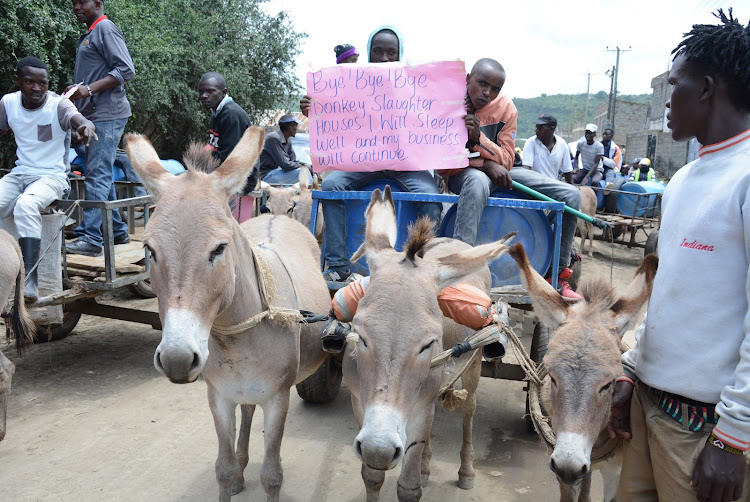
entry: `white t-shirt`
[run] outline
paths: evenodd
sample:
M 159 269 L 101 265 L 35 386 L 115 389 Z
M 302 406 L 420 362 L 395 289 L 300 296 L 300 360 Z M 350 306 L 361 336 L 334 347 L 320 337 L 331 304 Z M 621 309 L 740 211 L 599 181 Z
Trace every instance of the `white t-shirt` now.
M 568 145 L 561 137 L 555 135 L 555 144 L 551 152 L 535 135 L 528 139 L 525 144 L 522 154 L 523 165 L 531 167 L 532 170 L 554 179 L 558 179 L 558 172 L 567 173 L 572 171 L 572 167 Z
M 71 118 L 79 113 L 71 101 L 48 90 L 45 103 L 37 109 L 29 110 L 23 107 L 21 91 L 4 95 L 0 101 L 0 129 L 13 131 L 17 147 L 17 160 L 13 172 L 19 174 L 54 176 L 67 184 L 68 157 L 70 138 Z
M 598 165 L 594 167 L 594 162 L 597 155 L 604 155 L 604 148 L 602 143 L 595 140 L 590 146 L 584 137 L 579 140 L 577 146 L 577 151 L 581 153 L 580 157 L 583 170 L 590 170 L 595 167 L 598 171 L 603 173 L 603 166 L 601 160 Z

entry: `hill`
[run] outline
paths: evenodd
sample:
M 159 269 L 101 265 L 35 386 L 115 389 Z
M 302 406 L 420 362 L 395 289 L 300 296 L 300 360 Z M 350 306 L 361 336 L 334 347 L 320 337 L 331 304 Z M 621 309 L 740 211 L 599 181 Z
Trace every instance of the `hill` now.
M 558 121 L 558 133 L 562 130 L 565 134 L 569 134 L 574 125 L 584 123 L 584 114 L 586 107 L 586 93 L 580 94 L 564 94 L 550 95 L 544 94 L 534 98 L 514 98 L 513 100 L 519 112 L 517 139 L 527 139 L 535 134 L 534 121 L 542 114 L 555 116 Z M 590 95 L 587 118 L 589 122 L 594 122 L 594 112 L 597 106 L 608 101 L 608 94 L 603 91 Z M 643 103 L 651 103 L 651 94 L 641 94 L 639 95 L 618 95 L 619 100 Z

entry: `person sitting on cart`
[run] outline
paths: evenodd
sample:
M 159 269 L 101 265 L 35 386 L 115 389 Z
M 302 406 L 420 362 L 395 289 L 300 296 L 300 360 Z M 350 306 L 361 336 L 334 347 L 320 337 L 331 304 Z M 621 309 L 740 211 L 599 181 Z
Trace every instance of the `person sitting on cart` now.
M 298 126 L 302 122 L 292 114 L 285 114 L 278 120 L 279 129 L 266 135 L 264 145 L 259 158 L 257 166 L 261 179 L 270 184 L 293 184 L 298 182 L 301 168 L 306 165 L 298 160 L 292 146 L 291 138 L 296 135 Z
M 372 172 L 333 171 L 323 180 L 322 191 L 356 191 L 379 179 L 387 179 L 410 192 L 432 194 L 441 194 L 437 184 L 429 171 L 399 171 L 384 170 Z M 346 206 L 344 201 L 324 200 L 322 203 L 326 229 L 324 236 L 324 256 L 327 268 L 323 275 L 327 281 L 341 282 L 346 280 L 351 273 L 350 255 L 347 244 Z M 370 35 L 367 46 L 368 62 L 373 63 L 401 62 L 403 54 L 403 39 L 396 28 L 392 26 L 383 26 L 373 31 Z M 432 219 L 437 226 L 440 219 L 442 208 L 441 204 L 433 203 L 416 203 L 417 217 L 426 216 Z M 307 117 L 310 107 L 310 96 L 304 95 L 300 102 L 301 111 Z
M 630 181 L 640 182 L 641 181 L 655 181 L 655 171 L 651 165 L 651 161 L 647 157 L 639 160 L 638 164 L 633 166 L 634 168 L 630 177 Z
M 595 140 L 595 135 L 597 131 L 597 125 L 590 123 L 585 126 L 584 137 L 578 141 L 574 164 L 577 165 L 578 158 L 581 157 L 581 169 L 574 175 L 573 180 L 575 184 L 582 185 L 590 185 L 599 186 L 599 182 L 603 177 L 603 168 L 602 159 L 604 155 L 604 147 L 602 143 Z
M 37 263 L 39 259 L 42 230 L 41 210 L 57 199 L 62 199 L 71 190 L 68 178 L 69 162 L 70 131 L 74 131 L 81 142 L 88 146 L 92 140 L 98 140 L 94 124 L 80 113 L 69 99 L 49 91 L 49 76 L 46 64 L 40 59 L 26 56 L 17 63 L 15 82 L 20 90 L 3 96 L 0 102 L 0 137 L 9 130 L 13 131 L 17 147 L 15 168 L 0 180 L 0 219 L 12 217 L 18 233 L 26 274 L 24 293 L 26 301 L 33 302 L 38 299 Z
M 580 209 L 580 192 L 576 187 L 531 170 L 524 166 L 514 167 L 518 112 L 511 99 L 501 91 L 506 79 L 506 72 L 500 63 L 492 59 L 486 58 L 478 60 L 467 77 L 467 91 L 466 102 L 467 112 L 476 117 L 473 130 L 469 131 L 470 143 L 473 137 L 472 151 L 479 153 L 479 157 L 471 159 L 468 168 L 439 171 L 445 177 L 448 188 L 459 196 L 453 237 L 471 245 L 476 245 L 478 228 L 485 205 L 491 192 L 499 187 L 511 189 L 513 180 L 576 209 Z M 568 281 L 572 273 L 570 268 L 571 252 L 577 221 L 575 216 L 564 212 L 562 222 L 558 280 L 563 297 L 577 300 L 582 297 L 572 290 Z

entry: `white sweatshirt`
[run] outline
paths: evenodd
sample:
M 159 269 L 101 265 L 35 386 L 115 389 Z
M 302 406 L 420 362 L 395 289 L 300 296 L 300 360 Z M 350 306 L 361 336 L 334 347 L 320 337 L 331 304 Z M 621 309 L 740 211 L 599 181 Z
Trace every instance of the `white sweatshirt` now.
M 739 135 L 717 144 L 701 147 L 697 160 L 681 168 L 670 181 L 663 195 L 661 225 L 658 245 L 659 265 L 648 307 L 648 313 L 634 349 L 622 355 L 625 372 L 652 387 L 702 402 L 715 403 L 720 420 L 714 431 L 715 435 L 733 447 L 746 451 L 750 445 L 750 312 L 748 308 L 750 295 L 750 129 Z

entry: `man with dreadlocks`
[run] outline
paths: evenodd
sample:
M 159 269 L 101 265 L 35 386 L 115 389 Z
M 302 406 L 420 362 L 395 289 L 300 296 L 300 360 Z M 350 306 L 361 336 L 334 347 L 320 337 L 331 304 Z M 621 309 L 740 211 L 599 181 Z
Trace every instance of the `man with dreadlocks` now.
M 615 384 L 610 435 L 633 439 L 626 443 L 617 501 L 710 501 L 749 500 L 750 478 L 746 453 L 750 444 L 750 89 L 750 28 L 741 24 L 729 13 L 718 10 L 719 25 L 695 25 L 676 49 L 668 81 L 673 86 L 666 117 L 675 141 L 695 137 L 702 145 L 698 159 L 679 170 L 664 191 L 658 252 L 660 258 L 646 319 L 639 330 L 635 348 L 622 355 L 624 374 Z

